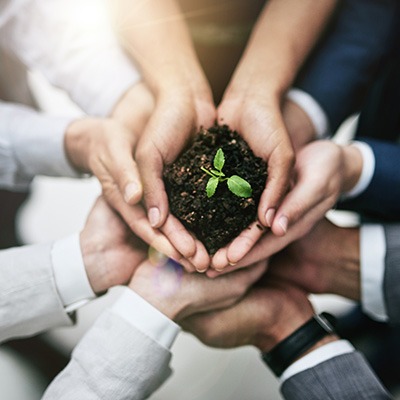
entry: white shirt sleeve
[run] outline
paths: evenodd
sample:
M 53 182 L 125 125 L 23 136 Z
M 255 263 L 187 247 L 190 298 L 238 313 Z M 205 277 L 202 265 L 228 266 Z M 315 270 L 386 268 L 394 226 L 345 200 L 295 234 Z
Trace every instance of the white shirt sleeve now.
M 40 71 L 53 84 L 67 91 L 73 100 L 88 114 L 102 116 L 109 115 L 116 103 L 129 88 L 140 80 L 140 74 L 121 48 L 112 29 L 105 0 L 13 0 L 0 9 L 0 44 L 11 51 L 30 69 Z
M 180 331 L 180 327 L 174 322 L 129 288 L 125 288 L 124 292 L 114 304 L 112 310 L 129 323 L 151 338 L 156 342 L 165 348 L 170 349 Z
M 77 233 L 61 240 L 55 242 L 51 251 L 51 258 L 56 286 L 66 311 L 70 312 L 74 311 L 88 302 L 96 296 L 92 289 L 88 279 L 83 261 L 80 245 L 79 234 Z
M 30 182 L 35 175 L 41 175 L 75 177 L 81 176 L 70 166 L 64 151 L 64 133 L 71 122 L 71 118 L 64 118 L 50 117 L 39 113 L 24 106 L 0 102 L 0 187 L 11 189 L 24 189 Z
M 296 104 L 306 113 L 310 120 L 314 128 L 316 135 L 316 139 L 323 139 L 329 135 L 329 126 L 328 119 L 325 112 L 318 102 L 309 94 L 300 89 L 296 88 L 292 88 L 287 92 L 286 97 L 290 100 Z
M 372 318 L 379 321 L 388 321 L 388 317 L 384 297 L 384 275 L 385 269 L 386 241 L 383 225 L 367 224 L 360 227 L 360 254 L 361 290 L 361 303 L 363 311 Z
M 355 351 L 354 347 L 346 340 L 340 340 L 328 343 L 309 353 L 292 364 L 285 370 L 279 379 L 281 383 L 285 382 L 289 378 L 301 372 L 314 367 L 317 365 L 335 357 Z
M 341 197 L 342 200 L 354 198 L 358 196 L 366 190 L 370 183 L 373 177 L 375 170 L 375 157 L 373 152 L 371 148 L 368 144 L 363 142 L 353 141 L 350 145 L 357 147 L 361 154 L 363 164 L 361 174 L 358 181 L 354 187 L 348 192 L 343 194 Z

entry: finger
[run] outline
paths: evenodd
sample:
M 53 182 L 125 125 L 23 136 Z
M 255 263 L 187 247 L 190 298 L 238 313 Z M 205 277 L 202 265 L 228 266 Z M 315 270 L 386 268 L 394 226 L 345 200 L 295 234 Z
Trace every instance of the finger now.
M 257 243 L 252 249 L 251 252 L 247 255 L 234 266 L 237 268 L 242 268 L 264 259 L 268 258 L 281 250 L 288 245 L 292 241 L 292 237 L 289 235 L 282 237 L 275 236 L 272 232 L 267 232 Z
M 275 149 L 268 160 L 268 176 L 266 186 L 261 197 L 258 212 L 258 217 L 264 226 L 272 226 L 277 209 L 286 194 L 289 184 L 294 163 L 294 155 L 293 150 L 285 145 L 283 150 L 279 149 L 280 148 Z
M 223 248 L 219 249 L 213 256 L 211 260 L 211 267 L 212 269 L 217 271 L 221 271 L 227 267 L 229 266 L 229 264 L 227 256 L 227 246 Z
M 271 229 L 274 234 L 281 237 L 287 233 L 289 226 L 293 225 L 307 214 L 323 200 L 323 195 L 316 185 L 313 185 L 313 179 L 307 179 L 307 180 L 300 178 L 292 190 L 288 194 L 279 208 L 274 219 Z
M 280 237 L 275 235 L 271 232 L 269 232 L 258 241 L 249 254 L 242 259 L 237 265 L 239 267 L 249 265 L 260 260 L 270 257 L 280 251 L 294 241 L 308 233 L 316 223 L 322 218 L 326 205 L 323 201 L 315 207 L 310 209 L 310 211 L 301 219 L 290 227 L 286 235 Z
M 141 138 L 137 147 L 136 157 L 144 189 L 144 198 L 150 223 L 154 227 L 160 227 L 165 223 L 169 210 L 168 199 L 163 180 L 163 171 L 166 164 L 173 162 L 184 148 L 191 136 L 194 125 L 194 117 L 192 108 L 187 108 L 187 101 L 179 99 L 175 101 L 171 98 L 163 97 L 158 102 L 156 109 L 148 123 L 144 134 Z
M 216 269 L 211 269 L 207 270 L 206 274 L 207 276 L 208 277 L 212 279 L 216 278 L 220 276 L 228 274 L 244 267 L 236 265 L 235 265 L 233 266 L 228 266 L 222 270 L 220 271 L 214 270 Z
M 252 248 L 264 233 L 264 228 L 257 221 L 252 224 L 246 229 L 242 231 L 238 237 L 233 240 L 231 244 L 229 244 L 227 252 L 227 257 L 229 265 L 234 265 L 238 263 Z
M 185 228 L 179 220 L 171 214 L 169 214 L 164 224 L 160 229 L 169 240 L 171 243 L 184 257 L 188 259 L 194 256 L 196 252 L 196 244 L 195 240 Z
M 142 187 L 138 167 L 129 148 L 122 148 L 120 146 L 109 149 L 111 153 L 110 157 L 112 161 L 108 167 L 110 174 L 115 181 L 120 191 L 124 198 L 125 202 L 131 205 L 135 204 L 140 201 L 142 194 Z
M 259 222 L 255 222 L 244 230 L 229 244 L 225 247 L 218 250 L 215 254 L 212 259 L 212 266 L 214 270 L 221 271 L 226 268 L 230 265 L 234 265 L 240 261 L 251 249 L 263 234 L 264 232 L 264 227 L 261 226 Z
M 153 145 L 151 141 L 146 141 L 144 144 L 139 141 L 138 149 L 136 153 L 136 161 L 138 165 L 143 185 L 143 189 L 144 199 L 148 215 L 149 222 L 153 228 L 158 228 L 164 224 L 168 214 L 169 209 L 168 204 L 168 200 L 162 176 L 164 166 L 162 156 L 155 145 Z
M 109 195 L 107 200 L 112 207 L 117 210 L 125 222 L 135 234 L 150 246 L 159 252 L 177 261 L 189 272 L 194 272 L 195 268 L 189 261 L 184 259 L 180 253 L 174 247 L 164 234 L 150 225 L 144 208 L 140 205 L 131 206 L 126 203 L 117 189 L 112 191 L 108 191 Z
M 192 256 L 189 260 L 195 267 L 197 271 L 197 272 L 204 273 L 207 271 L 210 265 L 210 258 L 206 249 L 203 243 L 195 238 L 196 250 L 196 252 L 194 256 Z

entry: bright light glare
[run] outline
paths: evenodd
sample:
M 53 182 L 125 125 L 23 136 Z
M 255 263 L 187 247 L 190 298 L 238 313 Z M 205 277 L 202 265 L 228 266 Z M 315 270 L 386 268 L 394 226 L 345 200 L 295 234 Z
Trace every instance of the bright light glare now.
M 92 32 L 96 31 L 99 32 L 103 31 L 104 33 L 105 28 L 110 26 L 109 18 L 105 1 L 99 0 L 90 0 L 92 1 L 78 2 L 74 2 L 74 6 L 69 9 L 71 13 L 69 18 L 72 24 L 82 30 L 87 30 Z

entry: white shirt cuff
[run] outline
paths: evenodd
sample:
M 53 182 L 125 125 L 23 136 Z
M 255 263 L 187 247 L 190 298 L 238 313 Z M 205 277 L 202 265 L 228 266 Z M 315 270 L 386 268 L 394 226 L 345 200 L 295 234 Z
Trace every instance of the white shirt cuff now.
M 386 240 L 383 226 L 379 225 L 366 224 L 361 226 L 360 231 L 360 253 L 361 293 L 361 303 L 364 312 L 374 319 L 380 321 L 388 321 L 388 317 L 384 297 L 384 291 L 383 289 L 384 281 L 386 246 Z
M 67 312 L 71 312 L 75 310 L 88 302 L 96 296 L 92 289 L 88 279 L 82 256 L 80 245 L 79 235 L 78 233 L 55 242 L 51 251 L 51 255 L 55 281 L 57 288 L 64 306 Z
M 298 105 L 306 113 L 313 125 L 316 135 L 316 139 L 321 139 L 327 137 L 329 133 L 329 128 L 328 119 L 325 112 L 316 100 L 310 95 L 302 90 L 296 88 L 292 88 L 287 92 L 286 97 L 290 100 Z
M 370 146 L 363 142 L 354 141 L 351 145 L 357 147 L 361 153 L 363 164 L 361 174 L 358 181 L 354 187 L 349 192 L 345 193 L 341 196 L 341 199 L 349 199 L 354 198 L 358 196 L 366 190 L 370 183 L 373 177 L 375 170 L 375 157 L 373 152 Z
M 279 379 L 281 383 L 285 382 L 288 379 L 297 374 L 313 367 L 335 357 L 355 351 L 354 347 L 346 340 L 337 340 L 339 341 L 331 342 L 322 346 L 311 352 L 295 362 L 286 369 L 283 373 Z
M 133 326 L 148 336 L 153 340 L 165 348 L 170 349 L 180 331 L 180 327 L 158 310 L 129 288 L 126 288 L 123 293 L 115 303 L 112 308 L 113 312 L 117 314 Z

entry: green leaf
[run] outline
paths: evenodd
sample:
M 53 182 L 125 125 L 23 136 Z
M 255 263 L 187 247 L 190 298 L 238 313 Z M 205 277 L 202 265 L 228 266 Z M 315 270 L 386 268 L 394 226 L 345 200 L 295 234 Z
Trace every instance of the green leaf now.
M 237 196 L 246 198 L 251 197 L 252 193 L 252 189 L 250 184 L 245 180 L 239 176 L 235 175 L 234 175 L 229 178 L 227 182 L 229 190 Z
M 213 177 L 209 179 L 209 180 L 206 187 L 207 197 L 209 198 L 213 196 L 217 188 L 219 181 L 219 179 L 214 177 Z
M 214 158 L 213 162 L 215 169 L 221 171 L 224 165 L 225 161 L 225 157 L 222 149 L 220 147 L 217 152 Z

